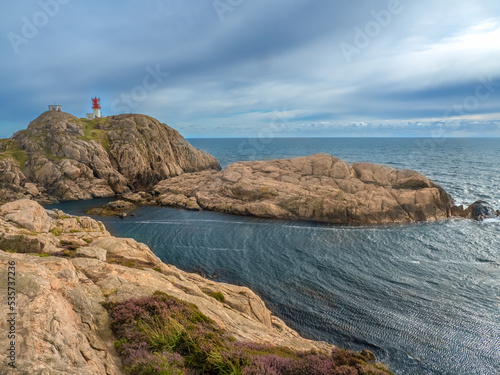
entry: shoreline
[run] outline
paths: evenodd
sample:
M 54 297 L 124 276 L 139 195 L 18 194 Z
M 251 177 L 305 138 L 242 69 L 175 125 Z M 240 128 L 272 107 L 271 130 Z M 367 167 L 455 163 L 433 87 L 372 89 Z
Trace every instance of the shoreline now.
M 66 347 L 64 351 L 85 350 L 87 358 L 92 358 L 93 366 L 115 366 L 116 373 L 121 373 L 112 344 L 105 312 L 102 307 L 102 302 L 123 302 L 133 297 L 147 297 L 158 290 L 185 301 L 196 304 L 201 311 L 239 340 L 247 340 L 292 348 L 299 351 L 318 350 L 322 353 L 336 347 L 329 344 L 303 339 L 280 319 L 272 315 L 260 298 L 248 288 L 215 282 L 194 274 L 185 272 L 164 263 L 145 245 L 131 239 L 112 237 L 102 223 L 90 218 L 68 215 L 59 210 L 47 211 L 34 201 L 22 200 L 0 206 L 0 245 L 2 249 L 9 248 L 11 253 L 0 251 L 0 261 L 15 260 L 17 265 L 19 305 L 18 337 L 26 337 L 29 331 L 33 340 L 47 340 L 47 324 L 42 321 L 58 319 L 60 326 L 54 333 L 62 339 L 78 342 L 75 348 Z M 26 370 L 33 367 L 32 358 L 52 358 L 52 351 L 44 345 L 37 347 L 26 347 L 25 341 L 21 340 L 20 354 L 16 360 L 17 368 Z M 115 357 L 113 365 L 102 361 L 92 347 L 98 347 L 106 352 L 106 362 Z M 36 327 L 29 317 L 40 305 L 47 307 L 36 314 Z M 24 280 L 35 280 L 41 286 L 31 290 Z M 74 310 L 69 321 L 60 320 L 68 308 Z M 87 371 L 75 370 L 66 373 L 82 375 Z M 87 337 L 84 342 L 77 337 L 82 334 Z M 61 301 L 49 307 L 54 299 Z M 84 328 L 88 321 L 90 329 Z M 87 340 L 93 343 L 89 348 Z M 22 254 L 27 251 L 35 254 Z M 68 362 L 65 366 L 73 368 Z M 80 362 L 81 369 L 86 367 Z

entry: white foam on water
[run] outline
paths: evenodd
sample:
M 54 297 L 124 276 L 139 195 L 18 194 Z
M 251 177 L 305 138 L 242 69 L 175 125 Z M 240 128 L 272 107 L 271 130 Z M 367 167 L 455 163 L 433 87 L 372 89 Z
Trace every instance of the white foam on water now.
M 500 217 L 496 217 L 498 218 L 488 218 L 483 220 L 482 222 L 485 223 L 500 223 Z

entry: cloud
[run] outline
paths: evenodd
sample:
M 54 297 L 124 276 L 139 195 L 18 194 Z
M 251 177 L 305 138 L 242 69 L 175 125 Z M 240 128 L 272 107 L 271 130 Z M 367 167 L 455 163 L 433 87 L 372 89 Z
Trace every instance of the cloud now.
M 211 1 L 169 0 L 123 1 L 118 3 L 90 0 L 85 2 L 52 0 L 7 3 L 1 16 L 0 71 L 0 136 L 10 136 L 12 131 L 22 129 L 54 100 L 63 105 L 63 109 L 82 118 L 89 110 L 91 96 L 101 96 L 104 114 L 112 114 L 123 95 L 136 96 L 132 106 L 119 106 L 122 111 L 147 113 L 174 127 L 186 136 L 256 136 L 268 127 L 277 111 L 287 114 L 286 126 L 280 130 L 280 136 L 391 135 L 430 135 L 434 127 L 443 128 L 435 119 L 456 119 L 462 126 L 447 125 L 447 134 L 481 136 L 500 136 L 497 124 L 498 100 L 500 92 L 500 46 L 496 42 L 500 36 L 500 6 L 496 0 L 483 0 L 458 4 L 449 0 L 439 2 L 400 0 L 401 11 L 391 17 L 349 63 L 340 47 L 342 43 L 353 43 L 357 30 L 363 30 L 377 20 L 375 15 L 388 10 L 388 1 L 372 0 L 356 4 L 323 0 L 312 2 L 304 0 L 244 1 L 234 4 L 221 20 Z M 8 36 L 12 32 L 22 36 L 23 24 L 45 9 L 41 4 L 58 4 L 58 9 L 27 43 L 19 45 L 19 53 L 15 53 Z M 170 74 L 151 89 L 141 89 L 149 68 L 158 68 Z M 483 79 L 490 79 L 493 90 L 477 99 L 477 88 Z

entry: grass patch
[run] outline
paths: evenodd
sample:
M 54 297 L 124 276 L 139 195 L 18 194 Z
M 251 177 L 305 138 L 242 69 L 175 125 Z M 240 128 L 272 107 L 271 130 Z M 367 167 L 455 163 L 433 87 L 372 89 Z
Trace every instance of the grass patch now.
M 22 172 L 25 168 L 28 160 L 28 156 L 27 153 L 19 148 L 19 144 L 13 139 L 0 139 L 0 160 L 10 158 L 16 161 Z
M 31 141 L 35 143 L 39 146 L 39 150 L 43 152 L 49 160 L 56 161 L 56 162 L 60 161 L 66 157 L 54 155 L 47 147 L 43 146 L 48 144 L 47 137 L 43 136 L 34 134 L 29 131 L 29 130 L 26 129 L 24 130 L 17 132 L 26 135 L 29 139 Z M 28 157 L 26 153 L 25 152 L 26 158 L 27 161 Z M 22 166 L 24 167 L 24 163 Z
M 115 289 L 105 292 L 103 292 L 104 297 L 108 297 L 113 295 L 117 295 L 117 289 Z
M 62 156 L 60 156 L 54 155 L 51 151 L 46 148 L 43 148 L 48 159 L 57 162 L 62 160 L 66 158 Z
M 82 119 L 84 125 L 83 132 L 84 130 L 84 135 L 78 138 L 87 142 L 94 140 L 101 144 L 106 150 L 109 150 L 110 144 L 108 136 L 108 131 L 100 129 L 96 129 L 96 127 L 103 119 L 96 119 L 90 120 L 86 119 Z
M 222 292 L 218 291 L 216 292 L 212 292 L 208 294 L 211 298 L 212 297 L 218 301 L 222 303 L 226 302 L 225 301 L 225 297 Z
M 116 337 L 115 346 L 122 359 L 126 373 L 137 375 L 196 374 L 219 375 L 343 375 L 387 375 L 392 373 L 382 365 L 374 362 L 373 354 L 366 352 L 360 353 L 338 349 L 329 354 L 314 352 L 297 352 L 286 348 L 245 342 L 238 342 L 225 331 L 221 329 L 210 319 L 200 312 L 196 306 L 179 300 L 162 292 L 155 292 L 154 296 L 115 303 L 102 304 L 108 309 L 112 331 Z
M 50 257 L 51 255 L 52 254 L 42 253 L 31 253 L 30 255 L 41 257 Z
M 55 236 L 59 236 L 63 233 L 61 229 L 56 227 L 55 227 L 50 230 L 50 232 Z

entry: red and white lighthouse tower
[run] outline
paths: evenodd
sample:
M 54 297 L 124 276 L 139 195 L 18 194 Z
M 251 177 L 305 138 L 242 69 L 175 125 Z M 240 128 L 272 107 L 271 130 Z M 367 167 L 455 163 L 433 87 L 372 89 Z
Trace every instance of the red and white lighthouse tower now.
M 93 104 L 92 109 L 93 109 L 93 113 L 94 117 L 101 117 L 101 115 L 100 108 L 101 110 L 100 102 L 100 98 L 94 97 L 96 98 L 91 99 Z
M 94 97 L 92 100 L 91 98 L 92 104 L 93 113 L 87 113 L 87 118 L 89 119 L 93 119 L 97 117 L 101 117 L 101 113 L 100 111 L 101 107 L 100 104 L 100 98 Z

